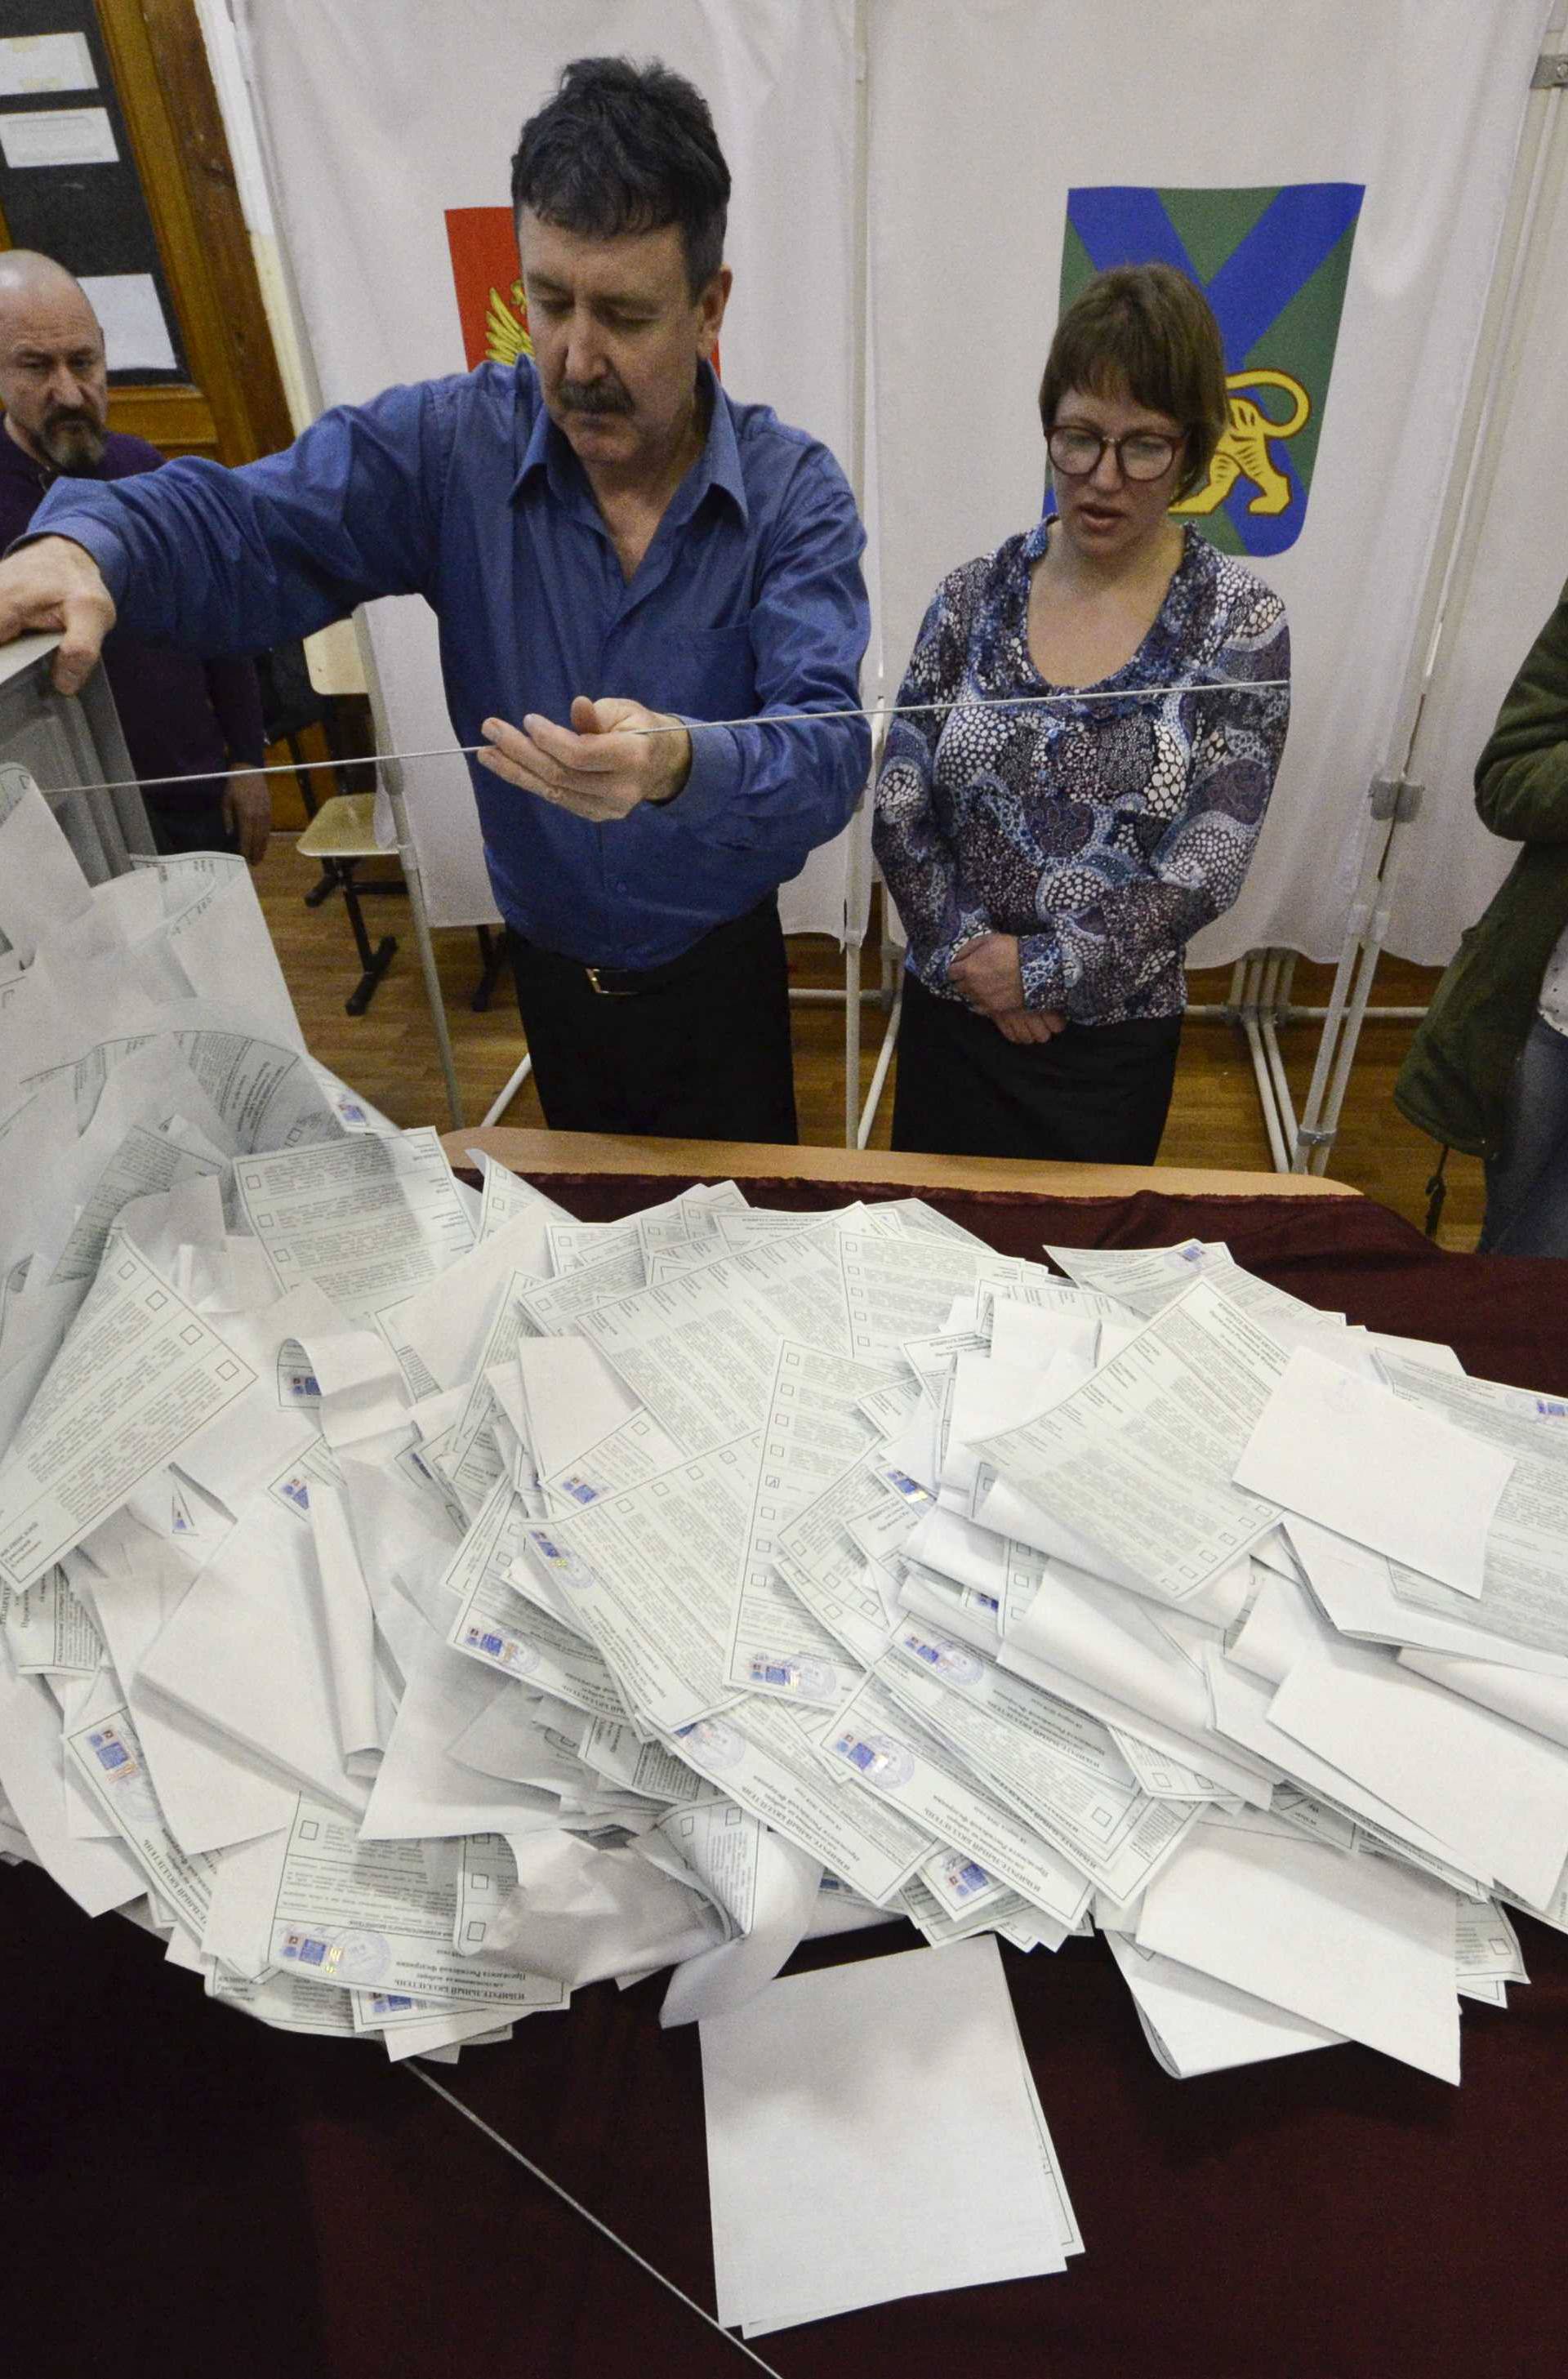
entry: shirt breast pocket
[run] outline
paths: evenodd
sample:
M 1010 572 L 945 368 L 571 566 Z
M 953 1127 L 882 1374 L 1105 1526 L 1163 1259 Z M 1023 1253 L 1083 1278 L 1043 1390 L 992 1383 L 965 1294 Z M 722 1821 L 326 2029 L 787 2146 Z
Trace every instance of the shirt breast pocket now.
M 700 719 L 721 719 L 750 716 L 756 708 L 755 664 L 749 627 L 736 626 L 700 630 L 672 629 L 658 669 L 659 694 L 656 706 Z

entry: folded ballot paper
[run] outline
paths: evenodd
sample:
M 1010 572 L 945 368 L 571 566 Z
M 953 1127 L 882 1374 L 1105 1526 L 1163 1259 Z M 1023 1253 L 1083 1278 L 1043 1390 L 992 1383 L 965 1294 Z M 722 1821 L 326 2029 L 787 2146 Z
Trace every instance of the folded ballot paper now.
M 935 1958 L 917 1951 L 774 1980 L 743 2005 L 700 2024 L 718 2319 L 749 2337 L 892 2299 L 1060 2271 L 1082 2245 L 1029 2071 L 995 1939 L 971 1939 Z
M 242 863 L 215 856 L 163 863 L 90 890 L 13 770 L 0 814 L 0 886 L 33 868 L 38 900 L 0 917 L 0 1853 L 41 1864 L 90 1914 L 127 1914 L 212 1997 L 279 2027 L 377 2039 L 390 2057 L 456 2058 L 597 1981 L 665 1974 L 663 2020 L 702 2023 L 722 2304 L 754 2331 L 888 2294 L 1059 2265 L 1072 2232 L 986 1934 L 1031 1953 L 1101 1930 L 1157 2059 L 1177 2077 L 1354 2041 L 1457 2083 L 1462 1996 L 1499 2006 L 1525 1976 L 1509 1910 L 1568 1926 L 1568 1409 L 1555 1399 L 1466 1377 L 1448 1348 L 1378 1336 L 1270 1286 L 1213 1245 L 1004 1258 L 912 1197 L 808 1216 L 754 1210 L 734 1183 L 694 1189 L 612 1224 L 585 1224 L 487 1161 L 477 1192 L 455 1178 L 433 1130 L 398 1131 L 307 1055 Z M 802 1938 L 899 1917 L 937 1949 L 776 1980 Z M 938 2154 L 958 2068 L 989 2094 Z M 991 2192 L 978 2220 L 965 2142 L 983 2138 Z

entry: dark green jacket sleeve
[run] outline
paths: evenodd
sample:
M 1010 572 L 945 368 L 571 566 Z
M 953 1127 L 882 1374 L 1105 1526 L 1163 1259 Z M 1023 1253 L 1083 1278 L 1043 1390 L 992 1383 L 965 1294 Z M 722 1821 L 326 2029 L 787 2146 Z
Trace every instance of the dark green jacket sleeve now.
M 1477 807 L 1483 821 L 1493 834 L 1520 842 L 1568 842 L 1568 591 L 1567 587 L 1511 688 L 1476 769 Z
M 1511 872 L 1481 919 L 1468 929 L 1435 995 L 1394 1086 L 1394 1104 L 1417 1127 L 1465 1153 L 1495 1158 L 1502 1151 L 1513 1070 L 1533 1018 L 1546 965 L 1568 918 L 1568 595 L 1567 588 L 1511 687 L 1476 770 L 1477 810 L 1491 832 L 1523 846 Z

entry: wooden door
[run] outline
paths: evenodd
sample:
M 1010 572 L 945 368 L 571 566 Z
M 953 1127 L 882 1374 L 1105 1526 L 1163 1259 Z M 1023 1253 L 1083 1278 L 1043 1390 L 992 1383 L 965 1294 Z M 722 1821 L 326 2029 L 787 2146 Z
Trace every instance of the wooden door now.
M 235 465 L 287 444 L 293 433 L 194 0 L 4 0 L 0 20 L 0 243 L 50 253 L 88 282 L 94 302 L 124 320 L 129 363 L 111 369 L 111 427 L 144 437 L 168 454 L 195 453 Z

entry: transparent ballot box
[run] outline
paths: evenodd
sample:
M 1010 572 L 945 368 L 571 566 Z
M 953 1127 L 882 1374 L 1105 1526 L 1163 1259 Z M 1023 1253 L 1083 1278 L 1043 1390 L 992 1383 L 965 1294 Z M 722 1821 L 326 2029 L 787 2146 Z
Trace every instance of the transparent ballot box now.
M 90 885 L 127 872 L 134 857 L 152 854 L 154 843 L 141 794 L 128 780 L 134 773 L 104 670 L 99 667 L 77 697 L 57 694 L 50 677 L 58 635 L 30 636 L 0 649 L 0 767 L 23 767 L 44 794 Z M 123 787 L 116 791 L 98 790 L 108 783 Z

